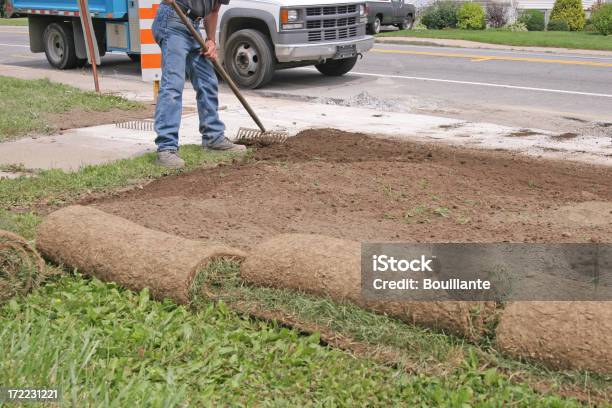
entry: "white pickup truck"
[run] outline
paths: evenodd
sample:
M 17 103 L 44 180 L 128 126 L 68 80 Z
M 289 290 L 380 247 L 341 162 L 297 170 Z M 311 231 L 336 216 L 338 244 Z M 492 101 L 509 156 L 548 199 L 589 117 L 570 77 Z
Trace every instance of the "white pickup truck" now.
M 324 75 L 339 76 L 349 72 L 355 64 L 359 55 L 369 50 L 374 45 L 374 37 L 366 35 L 367 9 L 365 2 L 341 2 L 334 0 L 231 0 L 230 5 L 221 9 L 217 37 L 222 50 L 222 58 L 227 71 L 240 86 L 248 88 L 261 87 L 270 81 L 275 70 L 300 66 L 313 65 Z
M 276 69 L 313 65 L 324 75 L 339 76 L 351 70 L 361 54 L 373 46 L 374 38 L 366 34 L 367 8 L 365 1 L 339 0 L 231 0 L 230 5 L 222 7 L 217 30 L 217 41 L 222 50 L 220 57 L 228 72 L 239 86 L 247 88 L 260 88 L 270 81 Z M 82 66 L 86 60 L 85 44 L 78 14 L 77 0 L 6 0 L 6 10 L 11 17 L 27 16 L 29 21 L 30 48 L 32 52 L 45 52 L 50 65 L 60 69 L 67 69 Z M 148 4 L 159 2 L 159 0 L 88 0 L 99 50 L 101 56 L 108 52 L 124 52 L 134 60 L 138 60 L 141 49 L 140 36 L 141 19 L 139 1 Z

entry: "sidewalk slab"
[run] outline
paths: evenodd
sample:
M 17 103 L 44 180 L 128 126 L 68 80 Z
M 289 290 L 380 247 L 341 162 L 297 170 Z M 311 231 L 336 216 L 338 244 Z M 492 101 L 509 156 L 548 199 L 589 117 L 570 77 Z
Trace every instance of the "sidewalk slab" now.
M 553 47 L 519 46 L 485 43 L 467 40 L 449 39 L 426 38 L 418 37 L 376 37 L 376 43 L 398 44 L 417 45 L 432 45 L 446 47 L 471 48 L 481 49 L 504 50 L 520 51 L 535 52 L 557 54 L 567 54 L 581 56 L 591 56 L 612 57 L 612 51 L 579 49 L 557 48 Z
M 612 139 L 608 137 L 562 136 L 549 131 L 537 129 L 527 130 L 488 123 L 472 122 L 426 115 L 388 112 L 372 109 L 329 105 L 272 98 L 250 97 L 251 104 L 269 130 L 284 130 L 294 135 L 303 130 L 314 128 L 330 128 L 423 142 L 443 143 L 478 148 L 507 150 L 529 155 L 560 159 L 567 159 L 602 165 L 612 165 Z M 27 168 L 51 168 L 74 169 L 87 164 L 96 164 L 137 155 L 147 151 L 154 151 L 155 132 L 123 129 L 112 124 L 65 131 L 62 135 L 24 139 L 0 144 L 0 164 L 21 164 Z M 248 115 L 240 105 L 224 94 L 228 107 L 219 113 L 227 126 L 226 135 L 232 139 L 240 127 L 255 127 Z M 198 129 L 199 121 L 196 113 L 184 115 L 180 131 L 180 144 L 200 144 L 201 140 Z

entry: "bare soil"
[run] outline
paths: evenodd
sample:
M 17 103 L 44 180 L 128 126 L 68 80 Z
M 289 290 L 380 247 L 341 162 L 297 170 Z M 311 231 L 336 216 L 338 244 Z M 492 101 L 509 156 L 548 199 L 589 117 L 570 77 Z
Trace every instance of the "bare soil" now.
M 145 104 L 142 109 L 136 109 L 126 110 L 115 108 L 108 111 L 87 111 L 80 109 L 73 109 L 68 112 L 51 114 L 47 114 L 46 118 L 52 128 L 59 132 L 69 129 L 116 123 L 126 121 L 145 119 L 150 119 L 154 116 L 155 104 Z
M 315 233 L 353 240 L 432 242 L 612 242 L 612 168 L 532 158 L 506 152 L 478 150 L 384 139 L 327 129 L 306 131 L 282 144 L 258 149 L 252 157 L 235 163 L 158 179 L 144 188 L 84 202 L 151 228 L 193 239 L 216 241 L 246 249 L 273 235 L 290 232 Z

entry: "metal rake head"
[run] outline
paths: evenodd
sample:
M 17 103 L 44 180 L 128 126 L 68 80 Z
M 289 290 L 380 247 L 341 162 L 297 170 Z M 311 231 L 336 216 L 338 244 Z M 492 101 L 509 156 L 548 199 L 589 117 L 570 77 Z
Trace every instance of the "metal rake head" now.
M 154 131 L 154 120 L 127 120 L 115 123 L 116 127 L 125 129 L 145 131 Z
M 265 146 L 275 144 L 284 143 L 287 139 L 288 135 L 287 132 L 279 131 L 266 131 L 264 132 L 258 129 L 240 128 L 238 131 L 236 139 L 236 143 L 247 145 Z

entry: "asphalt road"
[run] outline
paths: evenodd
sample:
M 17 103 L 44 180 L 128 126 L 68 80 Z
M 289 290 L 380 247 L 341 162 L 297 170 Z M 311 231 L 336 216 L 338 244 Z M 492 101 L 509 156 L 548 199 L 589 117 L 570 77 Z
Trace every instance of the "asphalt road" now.
M 286 95 L 303 99 L 317 99 L 323 102 L 367 106 L 386 110 L 424 113 L 517 126 L 536 127 L 558 131 L 584 131 L 612 132 L 612 127 L 605 124 L 612 121 L 612 57 L 557 54 L 392 44 L 376 44 L 375 48 L 364 56 L 349 75 L 339 78 L 324 77 L 311 67 L 278 71 L 271 85 L 257 93 L 271 96 Z M 0 63 L 49 70 L 44 54 L 33 54 L 29 52 L 27 27 L 0 27 Z M 125 55 L 108 55 L 103 58 L 102 75 L 139 78 L 139 65 L 131 63 Z

